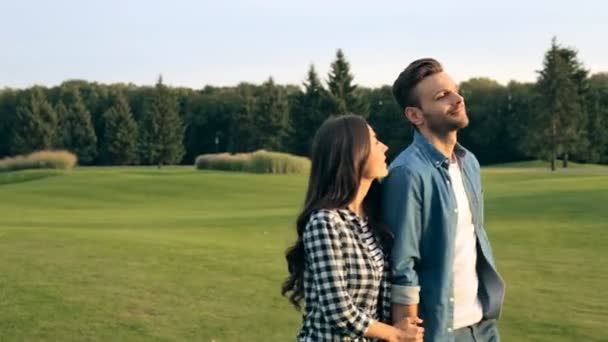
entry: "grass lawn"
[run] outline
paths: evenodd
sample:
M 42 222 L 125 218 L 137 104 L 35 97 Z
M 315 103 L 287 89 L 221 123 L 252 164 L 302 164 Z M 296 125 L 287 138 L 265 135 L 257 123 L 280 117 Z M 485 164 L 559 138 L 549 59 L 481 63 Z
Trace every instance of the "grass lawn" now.
M 293 222 L 303 199 L 306 178 L 298 175 L 262 175 L 200 171 L 180 167 L 164 168 L 81 168 L 68 172 L 38 170 L 0 173 L 0 341 L 293 341 L 301 318 L 280 295 L 280 285 L 286 274 L 283 253 L 294 237 Z M 604 293 L 608 279 L 608 172 L 547 172 L 522 168 L 489 168 L 484 171 L 487 227 L 500 270 L 507 282 L 507 298 L 500 325 L 503 341 L 608 341 L 608 296 Z

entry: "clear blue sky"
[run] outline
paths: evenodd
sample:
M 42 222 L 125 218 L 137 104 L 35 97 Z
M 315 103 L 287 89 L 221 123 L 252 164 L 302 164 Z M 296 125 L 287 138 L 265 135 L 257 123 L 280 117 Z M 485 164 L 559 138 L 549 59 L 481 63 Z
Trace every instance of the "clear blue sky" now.
M 34 84 L 55 85 L 66 79 L 83 79 L 102 82 L 133 82 L 137 84 L 153 84 L 160 73 L 169 85 L 200 88 L 206 85 L 234 85 L 241 81 L 260 83 L 271 76 L 279 83 L 299 84 L 304 80 L 309 65 L 314 63 L 324 80 L 337 48 L 342 48 L 351 64 L 356 83 L 368 86 L 390 84 L 401 70 L 413 59 L 429 56 L 440 60 L 458 82 L 477 76 L 490 77 L 504 84 L 510 80 L 533 81 L 552 36 L 557 36 L 559 42 L 578 49 L 580 59 L 591 72 L 608 71 L 608 1 L 562 0 L 443 1 L 275 0 L 190 0 L 143 1 L 135 0 L 38 0 L 0 0 L 0 87 L 27 87 Z

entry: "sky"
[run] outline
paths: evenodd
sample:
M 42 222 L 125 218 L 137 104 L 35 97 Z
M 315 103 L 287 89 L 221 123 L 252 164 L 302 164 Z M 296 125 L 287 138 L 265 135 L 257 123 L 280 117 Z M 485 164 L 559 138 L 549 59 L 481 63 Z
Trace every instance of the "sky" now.
M 342 49 L 351 66 L 355 84 L 374 87 L 392 83 L 398 74 L 414 59 L 430 56 L 439 60 L 457 82 L 474 77 L 487 77 L 504 84 L 512 80 L 523 82 L 534 81 L 552 37 L 556 36 L 559 44 L 577 49 L 581 62 L 591 73 L 608 72 L 608 0 L 563 0 L 455 1 L 312 0 L 302 1 L 276 0 L 168 0 L 164 1 L 116 0 L 93 1 L 89 0 L 0 0 L 0 87 L 26 88 L 35 84 L 53 86 L 67 79 L 81 79 L 103 83 L 130 82 L 140 85 L 153 84 L 161 73 L 166 84 L 198 89 L 206 85 L 232 86 L 244 81 L 259 84 L 271 77 L 279 84 L 300 84 L 305 80 L 308 68 L 313 64 L 324 81 L 338 48 Z

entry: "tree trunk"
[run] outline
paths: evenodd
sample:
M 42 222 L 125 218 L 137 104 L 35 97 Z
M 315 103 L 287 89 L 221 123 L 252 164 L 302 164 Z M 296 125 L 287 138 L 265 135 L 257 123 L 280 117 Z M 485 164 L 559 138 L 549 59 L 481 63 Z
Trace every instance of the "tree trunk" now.
M 563 165 L 562 163 L 563 168 L 567 168 L 568 166 L 569 159 L 569 155 L 567 151 L 565 154 L 564 152 L 563 161 Z

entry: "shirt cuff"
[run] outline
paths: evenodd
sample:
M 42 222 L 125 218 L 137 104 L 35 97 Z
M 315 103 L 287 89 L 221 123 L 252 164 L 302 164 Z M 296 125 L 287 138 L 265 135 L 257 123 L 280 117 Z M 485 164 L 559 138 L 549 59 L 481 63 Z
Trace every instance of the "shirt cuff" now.
M 366 334 L 374 320 L 371 316 L 369 316 L 363 312 L 359 311 L 356 316 L 352 322 L 346 324 L 344 330 L 347 336 L 348 336 L 354 340 L 358 340 Z
M 367 333 L 369 330 L 371 326 L 376 320 L 371 318 L 372 317 L 366 317 L 365 323 L 364 323 L 362 332 L 364 332 L 359 336 L 350 336 L 354 338 L 364 337 Z
M 391 302 L 397 304 L 409 305 L 416 304 L 420 302 L 419 294 L 420 290 L 420 286 L 409 286 L 397 285 L 393 284 L 391 287 Z

